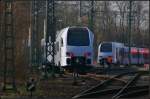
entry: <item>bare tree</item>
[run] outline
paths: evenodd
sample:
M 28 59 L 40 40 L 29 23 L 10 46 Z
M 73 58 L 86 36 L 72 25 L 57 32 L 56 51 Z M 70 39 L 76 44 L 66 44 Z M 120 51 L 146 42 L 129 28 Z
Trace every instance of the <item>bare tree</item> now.
M 117 6 L 119 11 L 120 21 L 120 26 L 119 24 L 120 28 L 119 26 L 120 37 L 122 42 L 125 42 L 126 40 L 125 36 L 127 31 L 126 30 L 126 25 L 128 24 L 124 24 L 128 22 L 126 22 L 127 12 L 128 2 L 126 1 L 117 1 L 115 2 Z

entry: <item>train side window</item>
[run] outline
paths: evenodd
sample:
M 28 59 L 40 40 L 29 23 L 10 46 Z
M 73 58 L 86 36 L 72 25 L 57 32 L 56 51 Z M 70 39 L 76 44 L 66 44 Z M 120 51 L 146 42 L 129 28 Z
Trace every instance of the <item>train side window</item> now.
M 56 43 L 54 45 L 54 52 L 56 55 L 57 50 Z
M 123 60 L 124 56 L 124 49 L 122 48 L 120 48 L 119 51 L 121 59 Z
M 56 50 L 59 51 L 59 42 L 57 42 L 56 45 Z
M 61 47 L 63 47 L 63 39 L 61 37 Z

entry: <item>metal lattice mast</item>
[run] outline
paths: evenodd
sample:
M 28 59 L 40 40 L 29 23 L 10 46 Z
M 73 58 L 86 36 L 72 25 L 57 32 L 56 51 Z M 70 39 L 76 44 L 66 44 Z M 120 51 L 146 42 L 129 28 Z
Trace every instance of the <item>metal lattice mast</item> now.
M 54 48 L 55 34 L 55 20 L 56 22 L 55 17 L 55 0 L 47 0 L 47 6 L 46 4 L 47 8 L 46 6 L 47 10 L 47 19 L 46 17 L 47 21 L 47 25 L 46 38 L 46 60 L 47 66 L 51 65 L 52 66 L 51 70 L 52 68 L 52 76 L 54 73 L 54 64 L 55 66 L 54 61 L 54 56 L 55 52 L 54 54 Z M 50 58 L 48 62 L 47 57 L 49 57 Z
M 87 15 L 87 10 L 86 12 L 87 9 L 85 7 L 85 1 L 80 0 L 80 17 Z
M 88 1 L 84 1 L 80 0 L 80 17 L 87 16 L 88 18 L 88 27 L 93 31 L 94 17 L 94 0 Z
M 33 0 L 32 3 L 32 27 L 31 42 L 31 52 L 32 56 L 31 54 L 31 60 L 32 66 L 35 66 L 39 65 L 39 60 L 37 59 L 39 59 L 38 55 L 39 57 L 38 52 L 39 48 L 38 47 L 38 34 L 39 36 L 38 29 L 38 1 L 37 0 Z M 30 68 L 33 69 L 32 67 Z
M 81 21 L 80 25 L 83 25 L 81 17 L 85 16 L 85 13 L 83 5 L 84 4 L 82 0 L 80 0 L 80 6 L 79 11 L 80 15 L 79 18 L 80 16 L 80 21 Z
M 90 21 L 89 24 L 90 22 L 89 26 L 93 33 L 94 31 L 94 0 L 91 1 L 91 6 L 90 17 Z
M 131 54 L 130 56 L 131 50 L 131 35 L 132 23 L 131 25 L 132 21 L 131 23 L 132 19 L 132 13 L 131 15 L 132 11 L 132 0 L 130 0 L 129 3 L 129 41 L 128 39 L 129 47 L 129 56 L 128 54 L 129 60 L 129 67 L 131 64 Z
M 3 14 L 2 13 L 3 9 L 2 8 L 2 1 L 0 1 L 0 36 L 2 32 L 2 18 Z
M 3 88 L 4 90 L 8 89 L 7 86 L 7 85 L 11 85 L 12 87 L 10 88 L 14 90 L 16 89 L 15 74 L 15 54 L 14 56 L 15 51 L 14 50 L 15 46 L 14 42 L 15 44 L 14 40 L 15 40 L 14 34 L 13 15 L 13 0 L 5 0 L 5 6 L 4 21 L 4 84 Z
M 2 5 L 2 1 L 0 1 L 0 54 L 2 57 L 2 44 L 3 46 L 2 41 L 2 36 L 3 38 L 2 33 L 2 20 L 3 14 L 2 10 L 3 12 Z M 2 62 L 3 57 L 0 61 L 0 66 Z

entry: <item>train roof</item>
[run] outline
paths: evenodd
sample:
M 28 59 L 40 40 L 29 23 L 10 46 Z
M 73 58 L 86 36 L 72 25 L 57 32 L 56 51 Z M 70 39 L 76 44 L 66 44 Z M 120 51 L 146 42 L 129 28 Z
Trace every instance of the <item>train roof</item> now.
M 87 28 L 89 27 L 83 26 L 70 26 L 67 28 Z
M 70 28 L 85 28 L 89 30 L 89 28 L 85 26 L 69 26 L 67 27 L 62 29 L 56 32 L 56 36 L 57 38 L 59 34 L 60 35 L 62 32 L 60 31 L 68 30 Z
M 125 45 L 123 43 L 117 42 L 104 41 L 99 44 L 100 45 L 104 43 L 110 43 L 120 45 Z
M 88 27 L 84 26 L 69 26 L 67 27 L 60 30 L 60 31 L 65 29 L 74 28 L 87 28 L 88 30 Z
M 117 42 L 105 41 L 101 42 L 102 43 L 115 43 L 122 44 L 124 43 Z
M 131 53 L 139 53 L 137 52 L 144 54 L 149 54 L 150 52 L 148 48 L 141 48 L 135 47 L 131 47 Z M 124 51 L 129 52 L 129 47 L 125 46 L 127 47 L 124 47 Z
M 150 50 L 147 48 L 141 48 L 140 47 L 139 52 L 143 54 L 147 54 L 150 53 Z

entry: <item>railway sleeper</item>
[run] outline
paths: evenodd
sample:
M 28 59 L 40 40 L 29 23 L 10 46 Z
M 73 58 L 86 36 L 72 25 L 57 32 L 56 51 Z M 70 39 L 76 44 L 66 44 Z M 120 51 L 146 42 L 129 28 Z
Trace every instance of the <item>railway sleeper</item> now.
M 113 96 L 113 99 L 117 99 L 121 96 L 119 95 L 126 93 L 128 91 L 128 87 L 129 87 L 135 84 L 138 79 L 141 75 L 143 73 L 138 73 L 130 80 L 129 80 L 127 84 L 123 87 L 122 88 L 118 93 Z
M 133 92 L 128 92 L 124 94 L 120 95 L 120 98 L 128 98 L 137 97 L 145 95 L 148 95 L 149 90 L 148 92 L 148 87 L 146 88 L 140 89 L 132 91 Z
M 96 98 L 101 97 L 112 94 L 112 95 L 117 93 L 118 92 L 123 88 L 121 87 L 117 88 L 115 88 L 107 89 L 99 91 L 88 93 L 80 95 L 77 95 L 73 97 L 74 99 L 77 98 Z M 132 88 L 133 92 L 133 93 L 129 93 L 129 96 L 130 95 L 134 94 L 134 91 L 137 91 L 137 93 L 144 92 L 146 92 L 146 88 L 148 88 L 148 86 L 146 85 L 144 86 L 133 86 L 127 87 L 131 90 Z M 122 95 L 120 96 L 122 97 L 126 97 L 128 94 L 124 94 Z M 136 92 L 135 93 L 136 95 Z

